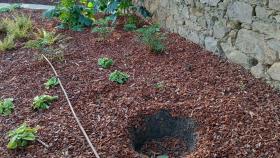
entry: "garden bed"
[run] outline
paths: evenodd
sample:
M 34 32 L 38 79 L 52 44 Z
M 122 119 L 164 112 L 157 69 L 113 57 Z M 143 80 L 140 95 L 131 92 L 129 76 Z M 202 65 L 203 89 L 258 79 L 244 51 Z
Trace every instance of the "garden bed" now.
M 280 152 L 280 101 L 279 94 L 270 87 L 260 80 L 256 79 L 241 67 L 218 57 L 175 34 L 168 34 L 166 41 L 167 49 L 164 54 L 158 55 L 151 53 L 148 48 L 139 42 L 135 33 L 123 31 L 120 23 L 111 36 L 105 40 L 101 40 L 88 29 L 82 32 L 57 30 L 62 34 L 71 38 L 67 49 L 64 53 L 64 61 L 53 61 L 73 105 L 87 133 L 102 158 L 125 158 L 142 157 L 134 149 L 129 130 L 133 124 L 137 123 L 140 115 L 154 114 L 163 109 L 169 110 L 173 117 L 182 117 L 191 118 L 196 121 L 197 143 L 193 151 L 185 153 L 187 157 L 253 157 L 278 157 Z M 15 109 L 11 116 L 5 117 L 0 117 L 0 152 L 2 158 L 19 157 L 93 157 L 90 149 L 71 114 L 70 110 L 60 88 L 46 90 L 42 85 L 53 73 L 47 62 L 35 60 L 35 55 L 39 52 L 26 48 L 18 47 L 14 50 L 0 53 L 0 96 L 4 98 L 10 97 L 14 98 Z M 32 126 L 42 126 L 38 134 L 40 139 L 48 145 L 48 149 L 36 141 L 25 149 L 11 151 L 6 148 L 8 140 L 6 136 L 8 131 L 13 129 L 25 122 Z M 31 106 L 33 97 L 42 94 L 59 95 L 59 101 L 55 102 L 48 110 L 39 112 L 32 110 Z M 20 10 L 26 14 L 31 15 L 36 27 L 52 30 L 57 25 L 57 21 L 49 21 L 42 19 L 40 11 Z M 109 74 L 115 70 L 121 70 L 127 73 L 130 77 L 127 83 L 122 86 L 108 80 Z M 97 64 L 98 58 L 105 56 L 112 58 L 116 63 L 109 69 L 101 69 Z M 164 147 L 173 141 L 162 141 Z M 169 151 L 169 157 L 175 157 L 175 152 Z M 1 13 L 0 17 L 6 15 Z

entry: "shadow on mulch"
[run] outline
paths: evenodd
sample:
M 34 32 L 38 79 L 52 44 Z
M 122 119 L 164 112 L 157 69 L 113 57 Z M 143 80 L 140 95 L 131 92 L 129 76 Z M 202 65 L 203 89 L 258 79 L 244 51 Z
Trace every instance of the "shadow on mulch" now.
M 137 152 L 142 153 L 150 157 L 153 156 L 165 155 L 166 154 L 171 155 L 171 154 L 175 157 L 184 156 L 184 153 L 190 152 L 195 148 L 196 140 L 196 135 L 195 131 L 197 124 L 190 118 L 172 117 L 168 110 L 161 110 L 155 114 L 149 115 L 142 115 L 137 117 L 138 122 L 136 126 L 134 122 L 130 123 L 133 125 L 129 129 L 131 140 L 134 148 Z

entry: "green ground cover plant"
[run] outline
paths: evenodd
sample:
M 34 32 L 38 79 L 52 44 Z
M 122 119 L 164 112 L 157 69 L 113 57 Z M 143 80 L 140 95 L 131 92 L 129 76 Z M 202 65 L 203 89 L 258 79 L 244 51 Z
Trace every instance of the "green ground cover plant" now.
M 12 98 L 8 98 L 6 99 L 0 100 L 0 114 L 1 116 L 5 116 L 9 115 L 14 111 L 14 107 L 13 100 Z
M 109 77 L 109 80 L 115 82 L 119 84 L 123 84 L 127 82 L 129 78 L 129 75 L 120 71 L 119 71 L 115 70 L 117 71 L 112 72 Z
M 16 4 L 11 4 L 8 6 L 6 6 L 0 7 L 0 13 L 11 12 L 15 10 L 16 9 L 17 9 L 21 8 L 21 4 L 15 3 Z
M 103 68 L 106 69 L 110 68 L 113 64 L 114 63 L 113 60 L 105 57 L 101 57 L 103 58 L 99 58 L 98 61 L 98 65 Z
M 163 41 L 165 38 L 165 37 L 160 31 L 160 26 L 155 24 L 150 26 L 141 28 L 136 31 L 138 34 L 140 41 L 142 42 L 150 48 L 152 52 L 159 54 L 164 52 L 165 50 L 165 46 L 163 42 Z
M 40 96 L 36 96 L 33 100 L 33 109 L 40 110 L 48 109 L 50 105 L 50 104 L 58 99 L 58 96 L 42 95 Z
M 9 149 L 24 148 L 28 146 L 29 142 L 35 141 L 37 136 L 36 137 L 37 130 L 40 128 L 38 127 L 33 128 L 29 127 L 26 123 L 24 123 L 17 128 L 13 130 L 8 132 L 8 136 L 10 140 L 7 146 L 8 148 Z
M 58 85 L 59 85 L 59 81 L 57 77 L 53 76 L 55 77 L 52 77 L 49 79 L 48 80 L 45 84 L 44 82 L 44 85 L 46 89 L 50 89 Z

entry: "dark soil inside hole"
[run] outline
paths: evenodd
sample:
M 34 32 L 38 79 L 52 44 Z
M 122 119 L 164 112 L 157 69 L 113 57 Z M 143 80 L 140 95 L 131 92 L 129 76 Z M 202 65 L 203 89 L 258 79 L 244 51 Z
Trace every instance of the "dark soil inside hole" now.
M 139 120 L 137 125 L 133 125 L 129 130 L 131 137 L 131 139 L 134 149 L 139 152 L 149 156 L 165 155 L 166 153 L 172 157 L 177 157 L 181 155 L 186 152 L 193 150 L 195 146 L 196 140 L 196 136 L 195 132 L 196 124 L 192 119 L 188 118 L 172 117 L 170 113 L 166 110 L 162 110 L 152 115 L 146 115 L 140 116 L 140 120 Z

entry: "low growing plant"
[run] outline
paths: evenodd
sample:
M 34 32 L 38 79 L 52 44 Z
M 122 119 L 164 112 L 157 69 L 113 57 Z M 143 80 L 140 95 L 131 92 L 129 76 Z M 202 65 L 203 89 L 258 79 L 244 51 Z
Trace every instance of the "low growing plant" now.
M 129 75 L 120 71 L 116 71 L 118 70 L 114 71 L 114 72 L 110 74 L 109 79 L 111 81 L 115 82 L 119 84 L 123 84 L 127 82 L 129 78 Z
M 57 97 L 59 96 L 40 95 L 42 96 L 36 96 L 33 100 L 33 108 L 39 110 L 41 110 L 48 109 L 50 104 L 59 98 Z
M 129 31 L 133 31 L 137 29 L 137 28 L 135 24 L 125 24 L 124 26 L 124 30 L 128 32 Z
M 32 23 L 31 18 L 23 15 L 17 15 L 12 19 L 8 19 L 8 18 L 3 20 L 2 22 L 4 23 L 5 27 L 5 29 L 8 35 L 13 35 L 15 39 L 19 39 L 28 37 L 32 28 Z
M 137 32 L 139 36 L 139 39 L 146 45 L 148 45 L 152 52 L 159 53 L 163 53 L 165 50 L 165 46 L 163 42 L 163 41 L 165 38 L 165 36 L 160 32 L 160 28 L 159 25 L 152 25 L 150 26 L 138 29 Z
M 33 40 L 28 41 L 25 45 L 26 48 L 29 48 L 42 49 L 46 47 L 54 44 L 59 41 L 63 39 L 62 35 L 59 34 L 55 35 L 57 34 L 53 32 L 49 32 L 43 29 L 40 30 L 39 29 L 37 33 L 35 33 L 35 39 Z
M 12 35 L 7 35 L 3 40 L 2 42 L 0 39 L 0 51 L 4 51 L 13 49 L 15 47 L 14 36 Z
M 98 65 L 105 69 L 107 69 L 113 65 L 113 60 L 105 57 L 101 57 L 103 58 L 99 58 L 98 61 Z
M 109 36 L 109 35 L 113 30 L 113 28 L 109 26 L 109 20 L 107 19 L 100 19 L 96 20 L 93 24 L 94 28 L 92 30 L 93 33 L 96 33 L 104 39 Z
M 59 83 L 59 82 L 58 78 L 54 76 L 55 77 L 52 77 L 49 79 L 48 80 L 46 83 L 44 83 L 45 88 L 48 89 L 52 88 L 58 85 Z
M 40 128 L 38 127 L 33 128 L 29 127 L 26 123 L 21 124 L 18 128 L 8 132 L 8 136 L 10 140 L 7 146 L 9 150 L 10 149 L 23 148 L 27 146 L 28 146 L 29 142 L 35 141 L 37 136 L 36 137 L 37 130 Z
M 13 112 L 14 108 L 13 99 L 11 98 L 6 98 L 8 99 L 0 100 L 0 115 L 5 116 L 9 115 Z

